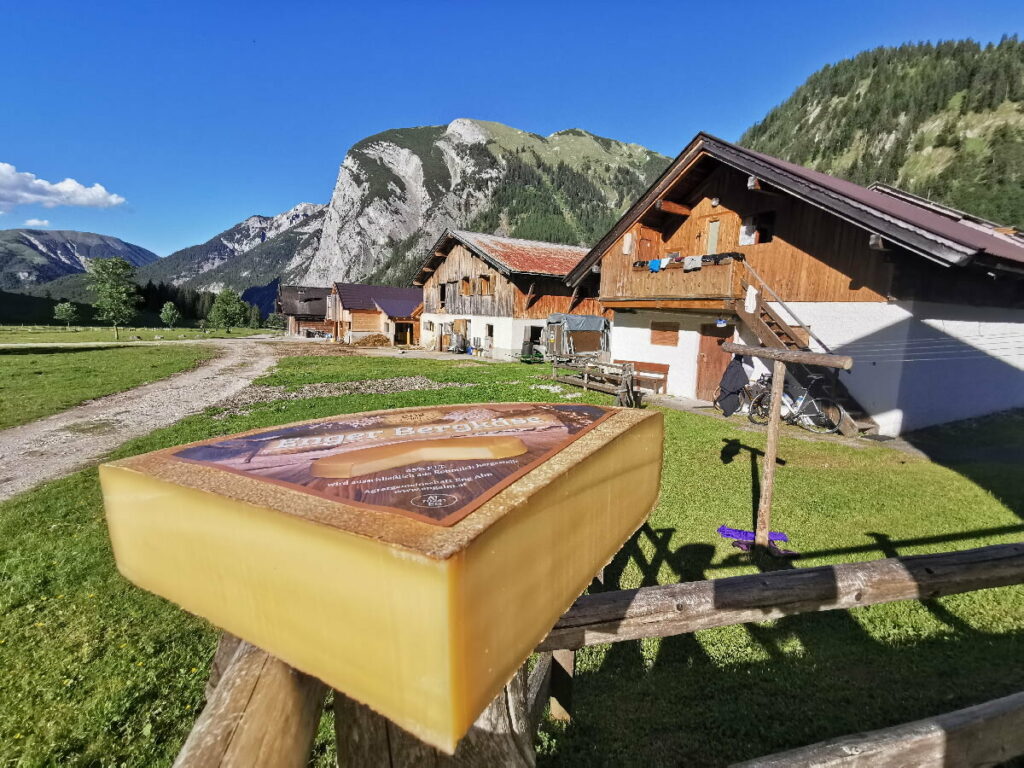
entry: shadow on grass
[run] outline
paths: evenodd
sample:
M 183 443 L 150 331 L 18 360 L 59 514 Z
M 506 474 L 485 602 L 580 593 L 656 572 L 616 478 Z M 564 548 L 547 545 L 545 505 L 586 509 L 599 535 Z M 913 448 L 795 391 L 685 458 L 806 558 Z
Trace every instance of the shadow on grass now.
M 0 349 L 0 356 L 17 355 L 57 355 L 67 353 L 80 353 L 101 350 L 125 348 L 133 345 L 126 343 L 112 343 L 108 345 L 100 346 L 90 346 L 86 342 L 77 347 L 55 347 L 39 346 L 33 347 Z
M 1024 518 L 1024 408 L 925 429 L 904 435 L 905 441 L 926 455 L 931 461 L 955 471 L 990 492 L 1019 517 Z
M 742 624 L 656 640 L 622 642 L 580 650 L 578 657 L 573 721 L 567 725 L 548 722 L 542 725 L 540 766 L 716 766 L 769 754 L 860 731 L 885 727 L 951 711 L 1024 689 L 1024 668 L 1018 663 L 1024 650 L 1024 632 L 992 633 L 975 629 L 942 602 L 928 600 L 865 608 L 860 620 L 847 611 L 826 611 L 789 616 L 768 624 Z M 705 580 L 715 551 L 710 544 L 688 544 L 673 550 L 668 546 L 675 529 L 644 526 L 604 571 L 604 585 L 593 585 L 594 591 L 615 591 L 630 560 L 640 568 L 643 586 L 658 584 L 658 573 L 668 567 L 683 581 Z M 807 578 L 820 582 L 813 601 L 826 605 L 838 590 L 830 568 L 807 569 Z M 717 582 L 715 608 L 742 608 L 750 590 L 730 590 L 731 583 Z M 882 533 L 874 535 L 881 554 L 898 557 L 896 545 Z M 793 569 L 790 561 L 769 559 L 762 570 Z M 649 541 L 650 557 L 640 547 Z

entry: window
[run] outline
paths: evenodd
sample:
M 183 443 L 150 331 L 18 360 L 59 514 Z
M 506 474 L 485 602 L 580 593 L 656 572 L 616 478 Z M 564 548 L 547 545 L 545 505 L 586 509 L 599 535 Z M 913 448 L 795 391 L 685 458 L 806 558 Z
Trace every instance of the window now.
M 466 296 L 472 295 L 473 292 L 472 287 L 472 279 L 469 277 L 463 277 L 461 280 L 461 295 Z
M 651 337 L 650 342 L 652 345 L 673 346 L 677 346 L 678 343 L 680 324 L 675 322 L 651 322 Z
M 478 279 L 478 291 L 480 295 L 491 295 L 491 277 L 486 275 L 481 275 Z
M 739 245 L 749 245 L 772 242 L 775 228 L 775 214 L 772 210 L 747 217 L 743 220 L 740 232 Z
M 494 326 L 491 324 L 485 324 L 485 337 L 489 338 L 493 338 L 494 332 Z
M 423 326 L 424 331 L 429 332 L 434 332 L 434 323 L 431 321 L 424 321 Z
M 706 243 L 705 250 L 705 254 L 714 254 L 718 252 L 718 245 L 720 221 L 716 219 L 708 222 Z

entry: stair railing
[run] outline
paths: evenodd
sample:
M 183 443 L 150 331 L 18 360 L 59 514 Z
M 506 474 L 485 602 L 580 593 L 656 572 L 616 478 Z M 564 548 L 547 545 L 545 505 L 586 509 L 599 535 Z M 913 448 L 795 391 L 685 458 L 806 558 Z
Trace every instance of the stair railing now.
M 790 317 L 795 323 L 798 326 L 807 333 L 809 338 L 817 342 L 825 353 L 832 354 L 830 347 L 811 330 L 786 304 L 765 281 L 753 267 L 745 260 L 739 261 L 746 269 L 757 281 L 763 292 L 768 294 L 774 302 L 778 304 Z

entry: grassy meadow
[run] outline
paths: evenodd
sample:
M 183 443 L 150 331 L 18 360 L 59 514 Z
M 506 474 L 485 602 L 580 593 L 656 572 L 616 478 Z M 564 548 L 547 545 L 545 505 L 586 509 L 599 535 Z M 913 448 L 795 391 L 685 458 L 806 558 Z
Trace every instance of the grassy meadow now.
M 204 345 L 163 345 L 140 347 L 108 347 L 89 349 L 49 348 L 28 348 L 24 350 L 0 350 L 0 429 L 18 425 L 62 411 L 87 400 L 127 390 L 190 368 L 211 357 L 216 351 Z
M 588 648 L 577 654 L 576 718 L 570 726 L 545 722 L 538 739 L 541 766 L 715 766 L 863 729 L 878 728 L 976 703 L 1024 689 L 1024 586 L 929 600 L 831 612 L 706 631 L 688 636 Z M 202 692 L 217 636 L 212 626 L 125 582 L 113 568 L 95 470 L 91 468 L 0 504 L 0 699 L 0 766 L 169 766 L 203 704 Z M 783 436 L 777 478 L 774 528 L 790 534 L 793 547 L 805 554 L 796 567 L 965 548 L 1021 539 L 1024 498 L 1019 459 L 1024 429 L 954 432 L 961 453 L 936 463 L 877 445 L 852 446 Z M 751 573 L 749 562 L 714 533 L 718 525 L 749 527 L 763 434 L 717 418 L 667 410 L 662 496 L 648 523 L 606 570 L 606 589 Z M 541 389 L 543 368 L 518 364 L 472 366 L 402 358 L 290 357 L 257 383 L 299 387 L 305 384 L 416 375 L 475 386 L 380 395 L 353 395 L 257 404 L 246 414 L 217 419 L 213 410 L 126 444 L 116 454 L 125 456 L 216 435 L 340 413 L 416 405 L 487 401 L 553 401 L 560 395 Z M 312 765 L 334 766 L 330 713 L 326 712 Z M 976 463 L 966 445 L 990 445 L 993 438 L 1005 442 L 1007 461 Z M 590 393 L 566 402 L 610 403 L 606 396 Z M 951 437 L 939 431 L 927 435 L 935 451 Z
M 222 329 L 210 329 L 205 331 L 195 328 L 141 328 L 131 327 L 119 329 L 119 339 L 115 340 L 112 327 L 93 327 L 73 326 L 69 329 L 65 327 L 48 325 L 29 326 L 9 325 L 0 327 L 0 345 L 6 344 L 67 343 L 130 342 L 137 335 L 141 341 L 154 341 L 158 335 L 165 340 L 187 340 L 221 338 L 235 338 L 252 335 L 280 335 L 281 331 L 263 328 L 236 328 L 229 331 Z

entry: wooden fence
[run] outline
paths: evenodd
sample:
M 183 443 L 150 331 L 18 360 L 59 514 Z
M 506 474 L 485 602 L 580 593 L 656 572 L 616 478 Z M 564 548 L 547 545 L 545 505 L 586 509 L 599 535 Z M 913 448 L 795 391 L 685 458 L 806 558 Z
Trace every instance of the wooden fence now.
M 841 610 L 896 601 L 922 599 L 1024 583 L 1024 542 L 959 551 L 781 571 L 585 595 L 564 614 L 539 647 L 531 670 L 524 666 L 484 712 L 452 756 L 443 755 L 337 691 L 333 694 L 339 766 L 441 766 L 464 768 L 534 765 L 533 735 L 549 704 L 552 718 L 571 718 L 574 651 L 586 645 L 684 634 L 706 629 L 820 611 Z M 214 659 L 206 705 L 175 764 L 181 768 L 304 766 L 308 760 L 326 695 L 325 686 L 246 643 L 224 635 Z M 860 734 L 750 761 L 743 766 L 942 766 L 946 768 L 991 765 L 1024 753 L 1024 692 L 956 712 L 874 732 Z

